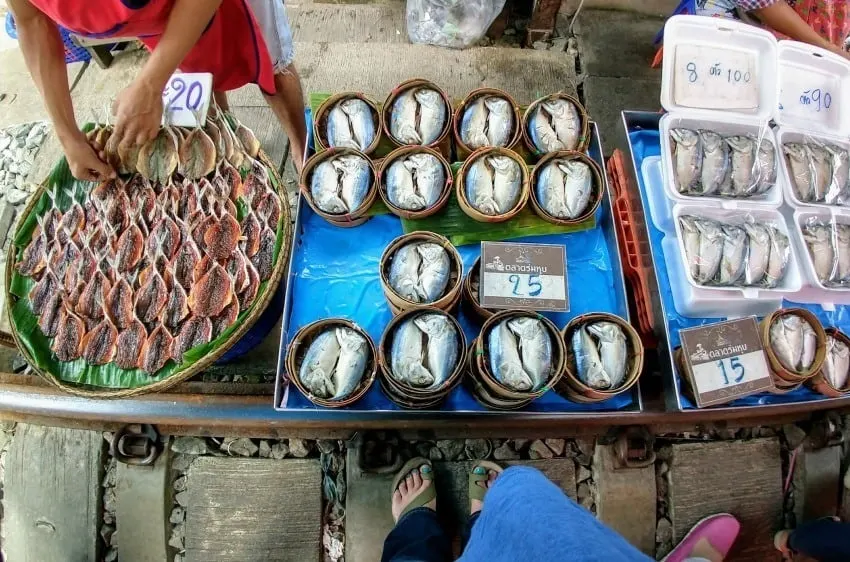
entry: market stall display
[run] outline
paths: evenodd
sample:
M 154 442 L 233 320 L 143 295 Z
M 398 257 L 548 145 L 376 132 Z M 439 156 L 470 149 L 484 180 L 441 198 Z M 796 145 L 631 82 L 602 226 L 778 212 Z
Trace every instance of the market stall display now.
M 119 150 L 110 140 L 111 126 L 95 125 L 87 133 L 103 141 L 109 159 L 126 175 L 97 184 L 73 180 L 64 158 L 25 209 L 7 260 L 8 301 L 16 342 L 32 366 L 52 383 L 76 394 L 104 397 L 124 396 L 166 388 L 196 373 L 226 352 L 254 323 L 274 294 L 288 253 L 289 211 L 281 202 L 279 177 L 268 165 L 252 132 L 230 115 L 212 111 L 205 127 L 183 128 L 164 126 L 157 137 L 136 151 Z M 231 140 L 225 150 L 222 135 Z

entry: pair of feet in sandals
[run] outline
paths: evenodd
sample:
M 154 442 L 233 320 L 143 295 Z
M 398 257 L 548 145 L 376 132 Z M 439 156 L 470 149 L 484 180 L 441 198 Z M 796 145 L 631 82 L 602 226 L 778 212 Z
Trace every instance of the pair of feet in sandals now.
M 431 462 L 423 458 L 415 458 L 404 465 L 393 482 L 392 507 L 392 512 L 395 523 L 407 512 L 420 507 L 424 507 L 436 511 L 436 490 L 434 486 L 434 472 Z M 470 515 L 474 514 L 482 510 L 484 497 L 486 493 L 494 483 L 503 470 L 499 465 L 488 461 L 478 461 L 474 465 L 469 477 Z

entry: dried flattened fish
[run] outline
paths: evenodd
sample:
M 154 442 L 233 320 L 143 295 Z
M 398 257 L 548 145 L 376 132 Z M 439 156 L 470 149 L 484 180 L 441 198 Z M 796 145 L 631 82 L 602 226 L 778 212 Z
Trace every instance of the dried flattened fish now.
M 105 209 L 110 202 L 121 192 L 123 191 L 124 181 L 117 177 L 116 178 L 108 179 L 95 186 L 90 193 L 90 198 L 97 202 L 100 205 L 101 209 Z
M 226 184 L 229 188 L 229 196 L 231 200 L 236 201 L 243 193 L 243 183 L 238 170 L 227 161 L 223 161 L 219 167 L 219 171 Z
M 81 205 L 75 202 L 62 216 L 61 220 L 57 228 L 57 232 L 64 231 L 69 238 L 73 238 L 76 234 L 84 229 L 85 225 L 85 211 Z
M 59 289 L 59 284 L 52 272 L 48 271 L 42 277 L 31 289 L 28 294 L 30 305 L 33 312 L 36 316 L 40 316 L 44 311 L 46 306 L 52 297 Z
M 119 271 L 126 272 L 133 270 L 137 265 L 142 257 L 144 249 L 144 237 L 138 225 L 133 223 L 122 233 L 118 240 L 115 250 L 115 260 Z
M 207 317 L 216 316 L 230 303 L 234 296 L 233 291 L 233 283 L 230 277 L 222 266 L 216 263 L 204 274 L 190 290 L 188 304 L 190 309 L 197 315 Z
M 233 281 L 234 285 L 234 292 L 239 293 L 246 287 L 249 282 L 247 264 L 247 259 L 241 251 L 236 249 L 226 261 L 225 268 Z
M 85 325 L 82 319 L 67 308 L 63 306 L 58 321 L 58 327 L 55 338 L 52 343 L 51 349 L 60 361 L 68 362 L 78 359 L 82 354 L 83 349 L 82 342 L 85 332 Z
M 165 281 L 159 271 L 154 268 L 153 272 L 149 275 L 141 286 L 135 293 L 135 299 L 134 303 L 135 313 L 139 319 L 146 323 L 150 323 L 159 318 L 168 300 L 168 291 Z
M 260 147 L 259 141 L 253 131 L 239 122 L 237 121 L 237 125 L 235 131 L 236 136 L 240 142 L 247 155 L 253 158 L 257 157 Z
M 229 305 L 217 316 L 212 319 L 212 339 L 216 339 L 230 326 L 235 323 L 240 311 L 238 299 L 233 299 Z
M 179 247 L 181 241 L 180 236 L 180 230 L 175 221 L 166 216 L 158 221 L 151 229 L 147 242 L 147 249 L 148 255 L 154 255 L 159 251 L 169 260 L 175 255 Z
M 262 226 L 254 212 L 250 212 L 242 219 L 241 230 L 243 239 L 242 242 L 242 248 L 246 256 L 253 257 L 259 249 L 262 230 Z
M 247 310 L 253 303 L 258 293 L 260 282 L 260 277 L 256 268 L 250 260 L 246 260 L 246 266 L 248 274 L 248 281 L 245 287 L 238 295 L 238 299 L 241 311 Z
M 215 160 L 217 164 L 221 163 L 225 157 L 226 150 L 223 137 L 220 129 L 214 121 L 208 118 L 204 126 L 204 131 L 212 141 L 215 148 Z
M 152 181 L 166 182 L 178 167 L 178 155 L 177 138 L 174 132 L 167 127 L 162 127 L 156 137 L 146 143 L 140 150 L 136 167 L 140 174 Z
M 210 318 L 193 315 L 187 320 L 183 324 L 178 334 L 174 339 L 174 344 L 172 348 L 172 357 L 177 364 L 182 363 L 184 353 L 189 350 L 199 345 L 205 344 L 211 341 L 213 327 Z
M 134 315 L 133 309 L 134 297 L 134 292 L 126 278 L 120 278 L 111 288 L 107 295 L 105 303 L 107 315 L 117 328 L 124 329 L 132 322 Z
M 16 270 L 22 275 L 30 277 L 36 276 L 43 271 L 48 262 L 48 245 L 45 234 L 33 238 L 23 251 L 21 259 L 15 265 Z
M 180 144 L 178 157 L 179 161 L 178 169 L 184 177 L 195 180 L 199 179 L 212 172 L 215 167 L 216 148 L 214 142 L 202 128 L 196 128 L 191 130 Z
M 265 281 L 270 278 L 273 270 L 274 262 L 273 258 L 276 242 L 276 235 L 270 228 L 266 227 L 262 232 L 258 251 L 250 258 L 256 268 L 260 277 L 261 281 Z
M 139 367 L 149 374 L 153 375 L 163 367 L 171 358 L 174 339 L 170 332 L 161 324 L 157 324 L 151 332 L 143 346 L 140 355 Z
M 122 369 L 134 369 L 138 367 L 140 362 L 141 351 L 145 344 L 148 336 L 146 328 L 137 317 L 129 326 L 119 332 L 116 342 L 116 351 L 114 359 L 115 365 Z
M 171 261 L 169 265 L 178 284 L 184 288 L 189 288 L 193 280 L 193 276 L 194 268 L 202 258 L 200 253 L 196 245 L 193 240 L 189 239 L 185 243 L 181 244 L 180 248 L 175 256 Z
M 104 317 L 96 326 L 85 335 L 82 341 L 83 352 L 82 355 L 87 363 L 95 365 L 102 365 L 111 361 L 115 354 L 118 335 L 118 331 L 109 318 Z
M 269 192 L 262 197 L 257 204 L 256 212 L 265 222 L 270 229 L 277 230 L 282 211 L 282 204 L 280 199 L 276 193 Z
M 162 320 L 166 326 L 172 329 L 176 329 L 179 325 L 190 313 L 188 306 L 188 297 L 184 288 L 178 284 L 171 284 L 169 291 L 168 300 L 163 311 Z
M 102 318 L 107 296 L 111 292 L 112 285 L 110 281 L 102 270 L 98 269 L 86 284 L 75 307 L 77 313 L 89 318 L 98 319 Z
M 233 253 L 237 246 L 241 232 L 240 226 L 233 215 L 229 213 L 224 213 L 222 217 L 214 222 L 205 230 L 203 239 L 206 253 L 212 258 L 218 260 L 226 259 Z
M 41 314 L 38 320 L 39 327 L 44 334 L 49 337 L 54 337 L 58 331 L 59 318 L 62 308 L 62 295 L 61 291 L 57 291 L 49 295 L 43 306 Z
M 131 205 L 126 193 L 122 192 L 112 199 L 108 205 L 105 217 L 105 221 L 115 232 L 123 232 L 127 227 L 130 221 L 129 213 L 131 208 Z

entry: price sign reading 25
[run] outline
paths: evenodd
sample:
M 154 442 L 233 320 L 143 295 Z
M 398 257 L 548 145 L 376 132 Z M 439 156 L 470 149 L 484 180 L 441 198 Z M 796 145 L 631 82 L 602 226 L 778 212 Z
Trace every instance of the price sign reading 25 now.
M 168 117 L 168 123 L 173 125 L 191 127 L 197 125 L 196 113 L 202 124 L 205 120 L 212 92 L 212 75 L 208 73 L 176 73 L 169 79 L 163 92 L 163 108 Z
M 513 285 L 512 294 L 519 297 L 536 297 L 541 294 L 543 287 L 539 274 L 519 275 L 521 274 L 511 274 L 508 280 Z

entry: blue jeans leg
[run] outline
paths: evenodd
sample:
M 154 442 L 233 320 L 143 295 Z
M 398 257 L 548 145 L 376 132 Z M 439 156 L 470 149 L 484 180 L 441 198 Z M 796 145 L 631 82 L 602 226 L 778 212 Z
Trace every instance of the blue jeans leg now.
M 439 522 L 436 512 L 428 508 L 421 507 L 412 510 L 403 516 L 397 523 L 385 540 L 382 557 L 382 562 L 449 562 L 453 559 L 450 539 Z
M 822 562 L 845 562 L 850 560 L 850 524 L 836 521 L 830 518 L 824 518 L 805 523 L 799 526 L 791 533 L 788 544 L 794 552 L 808 556 Z

